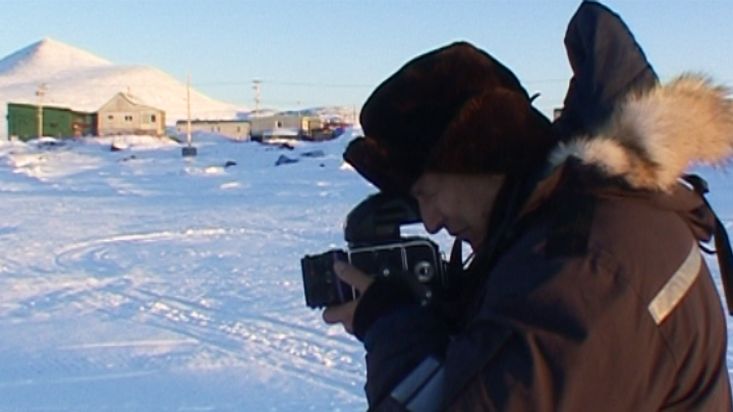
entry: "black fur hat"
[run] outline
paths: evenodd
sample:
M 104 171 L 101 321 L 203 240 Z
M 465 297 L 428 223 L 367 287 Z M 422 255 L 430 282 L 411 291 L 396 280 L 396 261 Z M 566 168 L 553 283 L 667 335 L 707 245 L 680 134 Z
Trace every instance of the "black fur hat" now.
M 545 160 L 548 150 L 556 143 L 549 120 L 531 106 L 530 98 L 513 73 L 485 52 L 465 42 L 458 42 L 422 55 L 410 61 L 376 88 L 363 106 L 360 118 L 365 137 L 351 141 L 343 156 L 363 176 L 384 191 L 406 193 L 417 178 L 425 171 L 460 173 L 496 172 L 509 174 L 526 170 Z

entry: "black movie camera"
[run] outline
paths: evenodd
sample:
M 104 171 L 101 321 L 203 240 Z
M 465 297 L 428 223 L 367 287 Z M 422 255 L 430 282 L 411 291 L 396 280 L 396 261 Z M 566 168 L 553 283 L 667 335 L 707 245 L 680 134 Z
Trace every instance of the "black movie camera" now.
M 347 250 L 332 250 L 316 255 L 307 255 L 301 259 L 301 263 L 306 304 L 310 308 L 320 308 L 345 303 L 358 297 L 358 292 L 347 284 L 339 280 L 333 270 L 333 263 L 338 260 L 349 262 L 370 276 L 399 277 L 412 292 L 424 303 L 430 300 L 433 290 L 442 286 L 445 282 L 446 264 L 441 255 L 437 244 L 424 237 L 401 237 L 400 226 L 420 222 L 420 218 L 416 202 L 411 198 L 378 193 L 368 197 L 349 212 L 344 227 L 344 233 L 348 246 Z

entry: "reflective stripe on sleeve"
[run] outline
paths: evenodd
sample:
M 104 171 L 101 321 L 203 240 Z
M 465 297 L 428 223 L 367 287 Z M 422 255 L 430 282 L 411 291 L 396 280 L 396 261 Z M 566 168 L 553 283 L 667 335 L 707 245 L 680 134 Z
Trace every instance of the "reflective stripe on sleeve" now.
M 661 324 L 665 319 L 674 309 L 685 295 L 699 274 L 702 260 L 700 252 L 697 243 L 693 242 L 690 252 L 685 260 L 674 274 L 670 278 L 649 304 L 648 309 L 656 324 Z

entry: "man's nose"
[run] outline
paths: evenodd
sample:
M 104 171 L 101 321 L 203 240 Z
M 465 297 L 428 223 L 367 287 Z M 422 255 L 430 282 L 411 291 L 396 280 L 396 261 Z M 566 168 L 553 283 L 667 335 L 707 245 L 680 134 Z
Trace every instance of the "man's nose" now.
M 427 232 L 431 234 L 434 234 L 441 230 L 443 225 L 442 220 L 439 213 L 433 208 L 425 206 L 421 204 L 420 207 L 420 213 L 422 218 L 423 224 Z

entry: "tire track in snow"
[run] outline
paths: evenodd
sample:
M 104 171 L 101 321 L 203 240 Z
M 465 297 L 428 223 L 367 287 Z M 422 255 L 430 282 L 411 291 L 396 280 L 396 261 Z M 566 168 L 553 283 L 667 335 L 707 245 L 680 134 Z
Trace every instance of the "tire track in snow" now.
M 254 362 L 266 368 L 274 368 L 312 382 L 316 382 L 354 396 L 354 386 L 363 381 L 363 365 L 356 359 L 362 356 L 357 345 L 325 336 L 320 331 L 270 317 L 235 314 L 236 320 L 222 319 L 226 313 L 192 302 L 139 289 L 128 291 L 125 297 L 138 301 L 142 308 L 135 320 L 145 324 L 162 328 L 197 340 L 207 347 L 245 363 Z
M 359 385 L 363 382 L 363 355 L 359 346 L 342 335 L 332 337 L 303 323 L 285 321 L 272 316 L 227 312 L 215 307 L 216 303 L 229 304 L 222 296 L 211 296 L 214 307 L 167 293 L 152 292 L 144 285 L 152 279 L 174 289 L 172 280 L 153 276 L 141 280 L 139 274 L 146 272 L 144 249 L 150 242 L 173 242 L 230 237 L 250 237 L 254 239 L 276 236 L 288 241 L 302 241 L 303 237 L 300 231 L 212 227 L 169 231 L 123 234 L 74 243 L 59 249 L 54 258 L 55 265 L 68 271 L 92 273 L 104 279 L 96 287 L 64 294 L 63 302 L 74 301 L 83 308 L 101 312 L 113 319 L 124 319 L 170 331 L 200 343 L 208 352 L 219 353 L 211 361 L 231 359 L 242 365 L 255 364 L 266 370 L 276 370 L 338 391 L 352 397 L 361 392 Z M 188 344 L 187 351 L 171 354 L 180 361 L 196 363 L 196 356 L 206 356 Z M 139 365 L 143 371 L 178 364 L 151 357 L 148 365 Z M 114 279 L 113 276 L 126 273 L 132 264 L 136 265 L 135 274 Z M 120 364 L 131 360 L 115 359 Z M 210 291 L 197 285 L 202 292 Z M 187 282 L 186 278 L 174 280 Z M 171 249 L 179 248 L 177 243 Z
M 193 241 L 221 238 L 240 238 L 251 239 L 252 242 L 242 242 L 250 247 L 259 245 L 261 239 L 267 239 L 277 238 L 280 243 L 291 242 L 302 242 L 304 237 L 301 232 L 287 229 L 246 227 L 233 228 L 219 227 L 205 227 L 177 230 L 123 234 L 78 242 L 65 246 L 54 253 L 54 265 L 65 270 L 83 271 L 91 270 L 97 275 L 109 276 L 119 274 L 126 269 L 125 264 L 129 265 L 146 260 L 145 249 L 141 245 L 164 242 L 171 242 L 171 246 L 159 246 L 159 251 L 163 253 L 167 252 L 180 253 L 180 242 Z
M 241 235 L 260 236 L 264 234 L 264 231 L 253 229 L 239 228 L 241 229 L 221 228 L 191 228 L 178 231 L 163 231 L 142 233 L 122 234 L 114 236 L 100 238 L 74 243 L 63 248 L 55 254 L 55 263 L 61 267 L 67 267 L 76 263 L 85 261 L 84 257 L 91 253 L 95 256 L 100 256 L 100 252 L 108 249 L 116 244 L 125 243 L 140 243 L 166 241 L 186 239 L 220 237 L 222 236 Z M 97 262 L 93 258 L 92 261 Z

